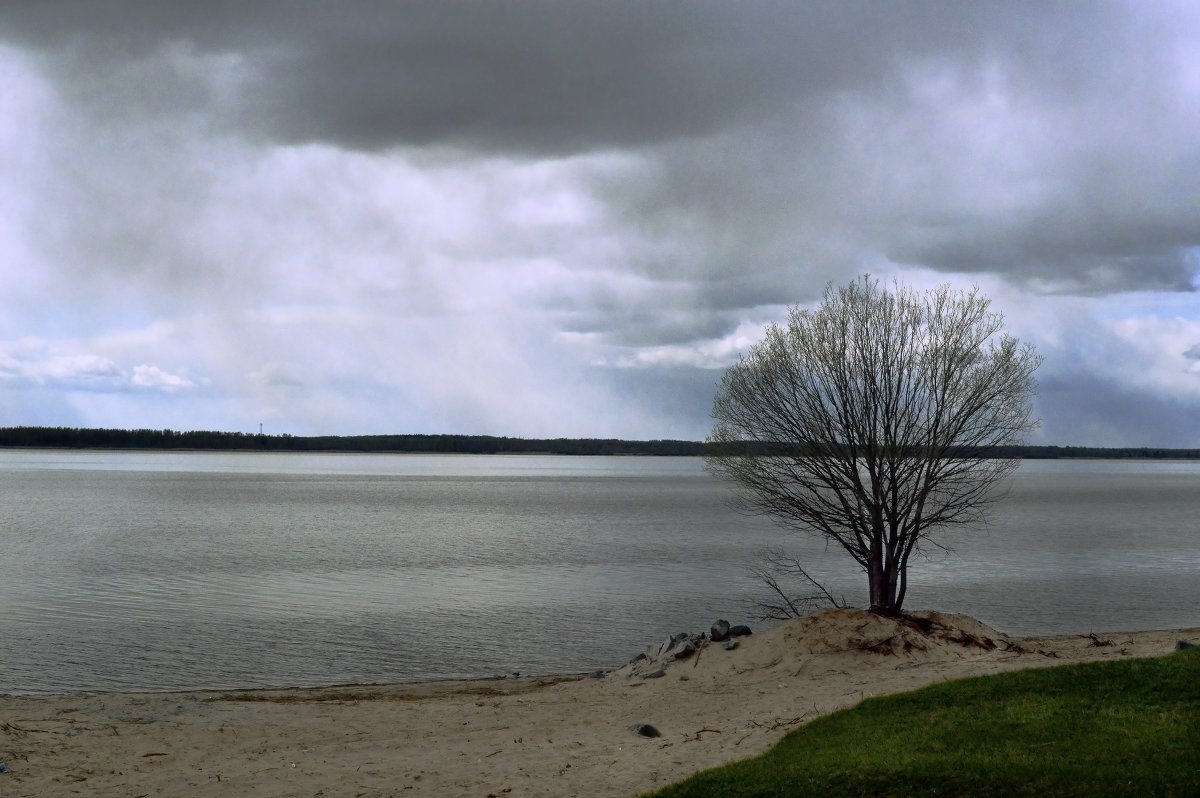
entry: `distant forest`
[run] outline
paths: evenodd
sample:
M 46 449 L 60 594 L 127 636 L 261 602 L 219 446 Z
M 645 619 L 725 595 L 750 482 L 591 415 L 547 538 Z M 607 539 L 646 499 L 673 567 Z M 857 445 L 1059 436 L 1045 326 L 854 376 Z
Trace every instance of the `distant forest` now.
M 269 435 L 243 432 L 98 429 L 55 427 L 0 427 L 0 447 L 97 449 L 194 450 L 312 452 L 363 452 L 479 454 L 634 455 L 665 456 L 700 456 L 706 447 L 702 442 L 675 440 L 630 441 L 615 439 L 538 439 L 469 435 L 406 435 L 316 436 Z M 1025 446 L 1004 448 L 995 452 L 996 456 L 1032 459 L 1083 458 L 1125 459 L 1200 459 L 1200 449 Z
M 419 435 L 301 436 L 209 431 L 90 429 L 58 427 L 0 427 L 0 447 L 258 451 L 498 454 L 624 455 L 692 456 L 702 454 L 703 446 L 700 442 L 670 440 L 628 441 L 612 439 L 534 439 L 471 435 Z

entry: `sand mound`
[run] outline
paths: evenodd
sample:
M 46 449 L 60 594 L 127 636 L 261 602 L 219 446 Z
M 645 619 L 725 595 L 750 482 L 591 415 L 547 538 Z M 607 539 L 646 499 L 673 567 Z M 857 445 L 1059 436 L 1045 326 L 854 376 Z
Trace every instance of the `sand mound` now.
M 928 611 L 911 612 L 899 617 L 886 617 L 862 609 L 827 609 L 787 621 L 766 632 L 740 639 L 735 650 L 725 650 L 723 645 L 698 636 L 691 636 L 695 651 L 664 646 L 641 655 L 615 673 L 626 678 L 656 679 L 678 670 L 681 674 L 721 676 L 727 669 L 738 673 L 764 669 L 798 674 L 800 669 L 852 660 L 856 668 L 887 665 L 893 667 L 906 663 L 958 660 L 996 651 L 1018 653 L 1024 650 L 1001 632 L 967 616 Z
M 787 621 L 773 632 L 782 636 L 793 653 L 811 655 L 824 653 L 857 651 L 899 655 L 924 652 L 933 656 L 955 657 L 981 650 L 1015 650 L 1015 644 L 1000 632 L 968 616 L 928 611 L 918 611 L 898 617 L 887 617 L 857 609 L 829 609 Z

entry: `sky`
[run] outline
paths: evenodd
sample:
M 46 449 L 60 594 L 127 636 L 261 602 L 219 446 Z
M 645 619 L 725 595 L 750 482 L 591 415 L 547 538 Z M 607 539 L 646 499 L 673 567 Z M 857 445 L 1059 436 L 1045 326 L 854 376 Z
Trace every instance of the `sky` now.
M 532 437 L 704 438 L 711 429 L 710 406 L 719 375 L 795 305 L 812 305 L 826 287 L 865 273 L 917 287 L 980 287 L 1015 335 L 1043 354 L 1034 413 L 1043 421 L 1032 444 L 1200 447 L 1200 3 L 1186 2 L 771 2 L 761 0 L 624 3 L 574 0 L 279 1 L 11 0 L 0 6 L 0 424 L 324 434 L 456 433 Z

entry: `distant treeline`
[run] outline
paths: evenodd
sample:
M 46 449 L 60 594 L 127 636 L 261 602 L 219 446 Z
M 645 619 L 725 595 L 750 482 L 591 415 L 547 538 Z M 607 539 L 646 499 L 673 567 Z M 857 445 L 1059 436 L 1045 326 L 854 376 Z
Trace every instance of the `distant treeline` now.
M 1021 446 L 1019 447 L 1007 447 L 996 452 L 1001 456 L 1029 459 L 1067 459 L 1071 458 L 1090 459 L 1200 459 L 1200 449 L 1186 449 L 1147 447 L 1125 447 L 1115 448 L 1072 446 Z
M 113 449 L 333 452 L 394 452 L 417 453 L 506 454 L 621 455 L 690 456 L 702 454 L 703 446 L 700 442 L 669 440 L 631 441 L 612 439 L 534 439 L 471 435 L 425 435 L 301 436 L 209 431 L 90 429 L 58 427 L 0 427 L 0 447 L 98 448 Z
M 667 440 L 632 441 L 615 439 L 535 439 L 472 435 L 409 435 L 313 436 L 271 435 L 236 432 L 202 431 L 96 429 L 57 427 L 0 427 L 0 447 L 258 451 L 331 452 L 388 452 L 421 453 L 694 456 L 705 454 L 705 444 L 697 441 Z M 1082 447 L 1078 446 L 1024 446 L 999 449 L 989 453 L 999 457 L 1035 459 L 1090 458 L 1117 459 L 1200 459 L 1200 449 Z

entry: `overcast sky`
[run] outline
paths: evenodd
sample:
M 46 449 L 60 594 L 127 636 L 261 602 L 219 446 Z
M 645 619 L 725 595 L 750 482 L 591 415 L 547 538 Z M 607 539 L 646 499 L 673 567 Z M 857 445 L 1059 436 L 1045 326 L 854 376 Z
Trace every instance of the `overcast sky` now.
M 297 434 L 455 433 L 542 437 L 704 438 L 716 379 L 791 304 L 813 303 L 825 286 L 865 272 L 918 286 L 979 284 L 1015 334 L 1040 349 L 1037 443 L 1200 447 L 1200 5 L 1192 2 L 570 2 L 351 2 L 31 0 L 0 5 L 0 424 L 232 430 Z

